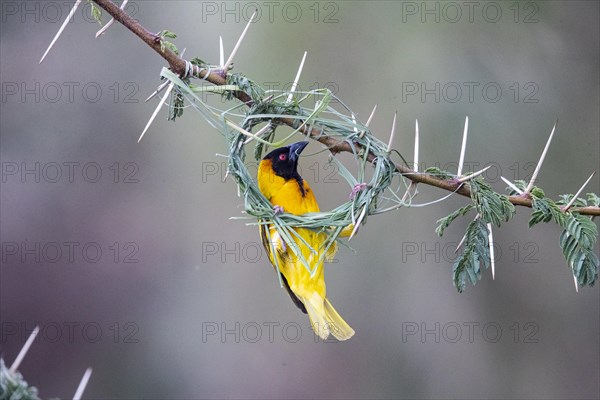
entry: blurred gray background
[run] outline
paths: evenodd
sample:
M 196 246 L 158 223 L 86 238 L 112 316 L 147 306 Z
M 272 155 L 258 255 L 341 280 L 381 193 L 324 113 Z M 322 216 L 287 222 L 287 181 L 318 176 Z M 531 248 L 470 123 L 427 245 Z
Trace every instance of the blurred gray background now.
M 573 279 L 558 246 L 559 228 L 550 224 L 527 229 L 529 210 L 519 209 L 513 221 L 494 232 L 498 256 L 496 279 L 487 270 L 479 283 L 459 295 L 451 282 L 453 251 L 472 215 L 456 222 L 441 239 L 434 234 L 435 221 L 468 201 L 459 197 L 425 208 L 406 209 L 372 218 L 351 243 L 357 254 L 342 248 L 327 270 L 328 297 L 357 333 L 348 343 L 316 342 L 305 317 L 288 299 L 261 249 L 257 229 L 231 217 L 240 217 L 244 206 L 231 179 L 223 182 L 226 141 L 190 108 L 177 123 L 167 122 L 164 109 L 141 142 L 135 143 L 159 100 L 142 102 L 158 85 L 162 59 L 117 23 L 100 39 L 93 39 L 98 26 L 80 9 L 42 65 L 37 63 L 69 11 L 65 2 L 2 1 L 1 42 L 1 238 L 2 246 L 1 287 L 2 357 L 10 364 L 36 323 L 42 332 L 19 369 L 44 397 L 71 397 L 86 367 L 95 368 L 85 397 L 100 398 L 599 398 L 599 288 L 574 288 Z M 262 16 L 251 28 L 235 60 L 235 68 L 261 84 L 282 89 L 292 81 L 304 50 L 309 53 L 300 84 L 303 90 L 328 86 L 365 121 L 375 103 L 379 106 L 371 128 L 387 142 L 394 110 L 399 112 L 395 146 L 411 161 L 415 118 L 420 120 L 422 167 L 437 165 L 455 172 L 465 115 L 471 117 L 466 161 L 471 170 L 494 164 L 486 176 L 498 191 L 506 187 L 498 178 L 528 179 L 556 119 L 560 122 L 538 182 L 550 196 L 575 192 L 599 163 L 599 2 L 364 2 L 251 2 L 136 1 L 127 9 L 152 32 L 168 28 L 179 35 L 175 43 L 192 55 L 217 64 L 219 34 L 229 54 L 255 6 Z M 303 175 L 313 186 L 324 210 L 346 201 L 349 188 L 328 166 L 320 145 L 312 141 L 302 162 Z M 421 186 L 418 204 L 446 194 Z M 586 189 L 599 193 L 598 175 Z

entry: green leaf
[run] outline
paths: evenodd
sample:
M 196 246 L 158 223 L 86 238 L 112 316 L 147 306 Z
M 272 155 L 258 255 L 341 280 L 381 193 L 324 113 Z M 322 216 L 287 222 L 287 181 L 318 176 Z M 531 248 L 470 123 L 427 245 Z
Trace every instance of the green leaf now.
M 204 66 L 208 65 L 206 62 L 198 57 L 195 57 L 191 59 L 190 62 L 191 63 L 196 66 L 200 67 L 204 67 Z
M 533 211 L 529 223 L 530 228 L 541 222 L 547 223 L 553 220 L 560 226 L 564 226 L 565 222 L 565 215 L 558 205 L 550 199 L 536 196 L 532 194 L 532 205 Z
M 41 400 L 38 396 L 38 390 L 33 386 L 31 386 L 26 382 L 18 371 L 13 373 L 7 368 L 2 358 L 0 358 L 0 399 L 21 400 Z
M 600 207 L 600 197 L 594 193 L 587 193 L 588 198 L 587 199 L 587 203 L 591 206 Z
M 102 25 L 102 9 L 97 6 L 96 3 L 91 0 L 88 0 L 89 5 L 90 3 L 91 9 L 91 15 L 93 19 L 101 25 Z
M 175 33 L 168 30 L 163 30 L 158 33 L 158 35 L 162 38 L 169 38 L 173 39 L 177 38 L 177 35 Z
M 161 51 L 164 52 L 167 48 L 172 51 L 179 56 L 179 52 L 176 46 L 171 42 L 166 40 L 165 38 L 169 38 L 173 39 L 177 37 L 178 36 L 174 33 L 168 30 L 163 30 L 157 33 L 157 35 L 160 40 Z
M 523 180 L 515 180 L 514 182 L 514 186 L 516 186 L 519 190 L 520 188 L 521 193 L 524 192 L 528 184 L 528 183 Z M 508 190 L 510 196 L 512 196 L 520 194 L 519 192 L 510 187 L 505 188 Z
M 560 200 L 555 203 L 559 205 L 565 206 L 570 203 L 574 196 L 573 194 L 564 194 L 559 196 Z M 586 199 L 578 197 L 574 202 L 573 201 L 572 207 L 584 207 L 588 205 Z
M 253 101 L 262 100 L 265 95 L 264 89 L 241 73 L 237 73 L 233 74 L 227 74 L 227 84 L 232 85 L 238 86 L 240 90 L 248 95 Z M 227 101 L 228 100 L 233 100 L 233 93 L 226 93 L 225 97 Z M 249 114 L 253 112 L 250 110 Z
M 511 219 L 515 212 L 514 205 L 509 201 L 507 196 L 496 193 L 488 183 L 484 181 L 480 176 L 468 182 L 471 188 L 471 197 L 480 216 L 486 223 L 491 223 L 496 226 L 500 226 L 502 222 L 506 222 Z
M 450 179 L 454 178 L 454 175 L 449 172 L 439 169 L 441 168 L 435 167 L 429 167 L 423 172 L 432 175 L 440 179 Z
M 464 215 L 472 209 L 477 209 L 478 215 L 468 226 L 463 244 L 462 252 L 455 262 L 453 268 L 453 283 L 459 292 L 464 291 L 467 277 L 474 286 L 481 277 L 481 271 L 490 267 L 491 263 L 489 244 L 489 236 L 488 223 L 498 226 L 511 219 L 515 212 L 515 208 L 509 200 L 507 196 L 496 193 L 489 184 L 480 177 L 476 177 L 470 181 L 472 203 L 455 211 L 446 217 L 437 221 L 436 233 L 441 236 L 446 228 L 458 217 Z
M 172 43 L 168 41 L 164 40 L 162 40 L 161 43 L 161 51 L 163 51 L 167 48 L 177 54 L 178 56 L 179 52 L 176 46 Z
M 184 108 L 184 98 L 182 92 L 178 88 L 174 88 L 174 89 L 171 93 L 170 99 L 170 103 L 168 121 L 175 121 L 178 117 L 182 116 Z
M 540 188 L 534 186 L 531 190 L 531 195 L 535 197 L 541 198 L 545 197 L 545 195 L 544 191 Z
M 597 240 L 598 230 L 596 224 L 589 218 L 577 213 L 568 213 L 566 218 L 565 229 L 561 234 L 559 241 L 560 246 L 567 262 L 580 285 L 588 285 L 593 286 L 598 277 L 598 273 L 600 261 L 594 251 L 594 246 Z
M 488 236 L 489 232 L 486 223 L 481 218 L 477 218 L 468 225 L 461 255 L 456 260 L 453 267 L 453 283 L 459 292 L 463 292 L 466 285 L 467 276 L 474 286 L 478 280 L 481 279 L 481 268 L 488 269 L 491 263 L 490 258 Z
M 460 216 L 464 216 L 464 215 L 475 207 L 472 203 L 468 205 L 463 207 L 456 210 L 449 215 L 437 221 L 438 226 L 435 230 L 439 237 L 443 236 L 444 231 L 454 220 Z

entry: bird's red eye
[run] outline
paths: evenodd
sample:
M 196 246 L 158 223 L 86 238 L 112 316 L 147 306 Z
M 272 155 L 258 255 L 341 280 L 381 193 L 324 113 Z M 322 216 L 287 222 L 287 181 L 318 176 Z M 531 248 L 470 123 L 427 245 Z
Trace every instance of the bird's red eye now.
M 280 154 L 279 156 L 279 160 L 281 161 L 285 161 L 287 158 L 286 154 Z

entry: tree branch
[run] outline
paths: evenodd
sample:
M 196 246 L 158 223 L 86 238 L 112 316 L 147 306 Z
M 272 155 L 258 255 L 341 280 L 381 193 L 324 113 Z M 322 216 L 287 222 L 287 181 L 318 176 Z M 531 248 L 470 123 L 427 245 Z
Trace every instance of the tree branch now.
M 159 36 L 149 31 L 110 0 L 93 0 L 104 10 L 142 40 L 168 62 L 170 69 L 181 76 L 186 72 L 186 61 L 168 48 L 161 49 L 161 40 Z M 396 170 L 410 180 L 416 183 L 420 183 L 456 193 L 468 197 L 472 196 L 468 186 L 456 181 L 441 179 L 429 174 L 418 173 L 405 166 L 396 164 Z M 353 152 L 349 142 L 339 141 L 332 137 L 320 137 L 321 131 L 316 128 L 302 128 L 301 132 L 326 145 L 333 154 L 341 152 Z M 221 70 L 212 71 L 209 75 L 207 70 L 192 65 L 192 75 L 206 80 L 216 85 L 226 85 L 225 71 Z M 532 199 L 526 195 L 509 196 L 509 200 L 512 204 L 532 208 Z M 585 215 L 600 216 L 600 207 L 574 207 L 572 210 Z M 252 100 L 245 92 L 236 92 L 234 96 L 247 105 L 251 104 Z M 278 121 L 290 126 L 294 126 L 295 120 L 288 118 L 282 118 Z M 368 157 L 368 161 L 373 161 L 376 157 L 371 153 Z M 356 150 L 360 150 L 359 144 L 354 144 Z

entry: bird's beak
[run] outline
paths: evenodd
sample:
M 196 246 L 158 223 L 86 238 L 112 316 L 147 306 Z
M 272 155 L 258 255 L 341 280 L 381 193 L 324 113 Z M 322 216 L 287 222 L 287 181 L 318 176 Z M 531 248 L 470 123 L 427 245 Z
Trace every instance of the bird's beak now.
M 303 142 L 298 142 L 293 144 L 289 146 L 289 157 L 293 162 L 297 162 L 298 159 L 300 154 L 303 150 L 308 144 L 308 141 L 301 141 Z

